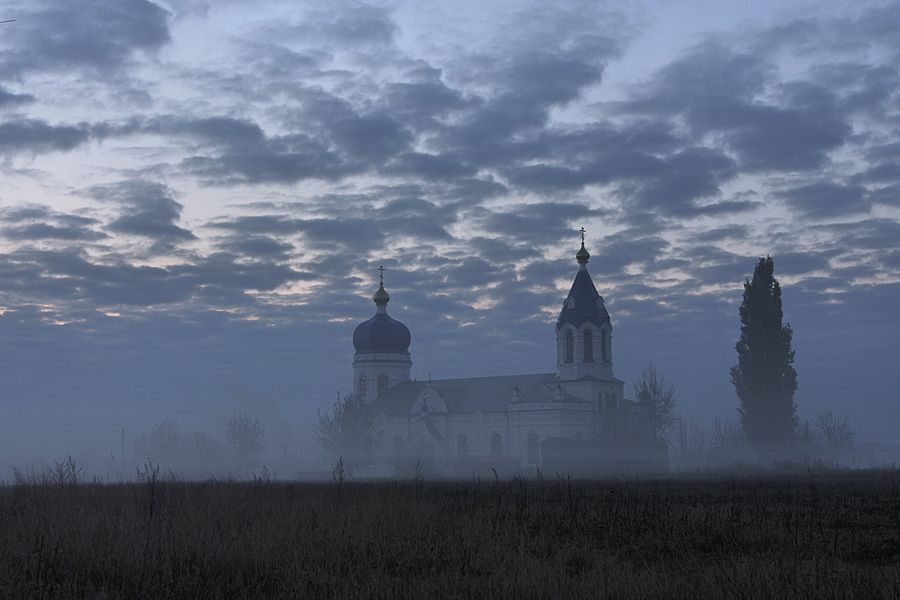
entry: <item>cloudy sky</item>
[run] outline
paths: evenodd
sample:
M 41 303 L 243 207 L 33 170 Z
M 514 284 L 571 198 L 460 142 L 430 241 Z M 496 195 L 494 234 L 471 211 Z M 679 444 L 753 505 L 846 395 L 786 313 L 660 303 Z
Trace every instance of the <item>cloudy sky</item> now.
M 617 375 L 628 382 L 651 360 L 677 385 L 681 412 L 692 420 L 735 419 L 737 401 L 727 375 L 735 357 L 741 284 L 761 255 L 772 254 L 784 290 L 785 314 L 794 327 L 801 417 L 827 410 L 851 414 L 864 439 L 897 441 L 900 403 L 900 249 L 900 2 L 670 1 L 620 2 L 284 2 L 100 0 L 0 1 L 0 44 L 0 454 L 19 457 L 85 448 L 102 456 L 118 445 L 120 426 L 137 433 L 166 415 L 187 427 L 220 428 L 235 410 L 249 410 L 265 419 L 272 445 L 307 440 L 311 418 L 350 385 L 353 327 L 371 315 L 378 264 L 385 264 L 391 314 L 411 327 L 415 378 L 553 371 L 553 321 L 574 273 L 579 227 L 586 227 L 593 276 L 613 315 Z

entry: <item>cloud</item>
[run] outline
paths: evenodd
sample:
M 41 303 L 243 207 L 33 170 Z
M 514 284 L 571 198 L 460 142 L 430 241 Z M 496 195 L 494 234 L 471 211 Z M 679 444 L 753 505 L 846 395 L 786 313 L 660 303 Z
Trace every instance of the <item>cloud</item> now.
M 0 257 L 0 271 L 6 283 L 3 292 L 19 294 L 50 305 L 65 301 L 75 306 L 147 306 L 182 303 L 195 303 L 201 306 L 220 304 L 217 299 L 228 298 L 224 305 L 235 302 L 241 305 L 257 303 L 247 293 L 253 291 L 270 291 L 294 281 L 309 279 L 309 274 L 271 261 L 261 260 L 250 263 L 238 262 L 233 254 L 215 253 L 195 259 L 192 263 L 166 266 L 137 266 L 110 258 L 100 264 L 74 248 L 57 250 L 22 249 Z
M 632 99 L 615 105 L 625 113 L 684 118 L 694 136 L 716 135 L 729 150 L 735 153 L 742 169 L 749 171 L 791 171 L 812 169 L 825 163 L 829 152 L 839 147 L 851 134 L 851 127 L 840 109 L 838 98 L 826 88 L 810 82 L 781 82 L 774 65 L 760 56 L 738 51 L 719 40 L 708 40 L 695 46 L 654 75 L 647 86 Z
M 247 236 L 233 236 L 222 241 L 218 245 L 225 250 L 245 257 L 283 260 L 288 258 L 290 251 L 294 250 L 294 245 L 289 243 L 280 241 L 272 237 L 263 235 L 249 235 Z
M 259 144 L 231 147 L 220 153 L 209 156 L 197 155 L 183 159 L 177 167 L 185 174 L 198 178 L 208 185 L 225 185 L 267 183 L 287 184 L 306 179 L 336 180 L 362 170 L 362 165 L 349 161 L 332 150 L 325 144 L 303 133 L 268 138 Z
M 542 202 L 508 207 L 494 211 L 482 209 L 473 213 L 474 220 L 485 231 L 501 237 L 505 232 L 514 235 L 519 239 L 531 240 L 535 243 L 546 244 L 555 242 L 561 238 L 573 237 L 577 229 L 574 221 L 596 216 L 602 216 L 604 212 L 582 204 L 567 202 Z
M 352 1 L 337 2 L 328 10 L 318 10 L 308 11 L 300 22 L 289 26 L 271 26 L 267 30 L 284 36 L 300 36 L 330 45 L 371 46 L 381 46 L 390 45 L 399 30 L 386 9 Z
M 32 95 L 28 94 L 18 94 L 11 92 L 0 86 L 0 109 L 11 107 L 16 107 L 34 102 L 36 98 Z
M 45 121 L 34 119 L 24 119 L 16 121 L 8 121 L 0 123 L 0 154 L 12 155 L 17 154 L 39 154 L 57 151 L 69 151 L 87 142 L 90 137 L 89 128 L 82 123 L 76 126 L 66 125 L 51 125 Z
M 107 234 L 79 227 L 68 227 L 42 223 L 36 223 L 15 227 L 2 228 L 1 235 L 9 240 L 20 241 L 56 240 L 67 241 L 95 241 L 107 238 Z
M 122 70 L 138 52 L 154 52 L 171 40 L 167 22 L 168 13 L 158 5 L 145 0 L 91 0 L 75 3 L 46 0 L 36 0 L 24 8 L 18 5 L 16 26 L 5 29 L 1 44 L 6 48 L 0 56 L 0 76 L 14 78 L 33 72 L 62 72 L 74 69 L 89 71 L 94 75 L 115 73 Z
M 174 200 L 172 190 L 163 184 L 142 180 L 128 180 L 112 184 L 93 187 L 87 190 L 88 194 L 98 200 L 114 202 L 120 206 L 121 214 L 107 225 L 108 229 L 117 233 L 148 238 L 155 242 L 151 250 L 155 253 L 169 251 L 178 243 L 197 239 L 193 233 L 177 225 L 184 205 Z
M 414 137 L 399 122 L 385 114 L 375 113 L 345 118 L 338 120 L 331 125 L 330 137 L 335 144 L 353 158 L 357 158 L 377 163 L 408 149 Z
M 735 177 L 739 172 L 737 164 L 725 154 L 710 148 L 702 147 L 689 147 L 674 154 L 662 161 L 655 177 L 628 182 L 620 188 L 620 192 L 642 209 L 658 209 L 666 214 L 688 216 L 703 211 L 697 207 L 697 200 L 717 197 L 721 190 L 721 186 Z M 725 208 L 744 210 L 749 208 L 745 202 L 738 202 Z
M 170 138 L 183 137 L 212 145 L 230 147 L 263 143 L 264 134 L 261 128 L 252 121 L 222 116 L 192 118 L 178 115 L 161 115 L 127 124 L 113 131 L 118 134 L 137 133 L 145 133 L 161 135 Z
M 0 210 L 0 221 L 13 224 L 0 228 L 0 235 L 10 241 L 29 242 L 51 241 L 58 242 L 92 242 L 109 238 L 106 234 L 92 228 L 100 222 L 93 218 L 57 212 L 46 206 L 38 205 L 23 205 L 15 208 Z
M 859 185 L 848 185 L 827 181 L 819 181 L 779 191 L 774 194 L 781 198 L 793 209 L 806 216 L 822 218 L 869 212 L 871 204 L 867 198 L 865 188 Z
M 393 175 L 413 177 L 428 180 L 454 180 L 475 175 L 478 170 L 474 166 L 467 164 L 448 154 L 443 155 L 414 152 L 406 152 L 397 156 L 387 165 L 386 172 Z

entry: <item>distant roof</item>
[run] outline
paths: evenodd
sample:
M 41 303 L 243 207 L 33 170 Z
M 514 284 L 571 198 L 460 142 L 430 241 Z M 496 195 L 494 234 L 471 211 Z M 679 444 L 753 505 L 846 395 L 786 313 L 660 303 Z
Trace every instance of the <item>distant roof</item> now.
M 552 400 L 556 383 L 556 373 L 542 373 L 540 374 L 508 375 L 428 381 L 410 381 L 401 383 L 389 389 L 370 404 L 371 409 L 376 412 L 382 412 L 390 416 L 407 415 L 414 401 L 423 390 L 430 385 L 446 404 L 449 413 L 486 412 L 505 412 L 507 406 L 514 398 L 513 389 L 518 388 L 518 402 L 539 402 Z M 577 400 L 570 396 L 566 395 L 566 400 Z

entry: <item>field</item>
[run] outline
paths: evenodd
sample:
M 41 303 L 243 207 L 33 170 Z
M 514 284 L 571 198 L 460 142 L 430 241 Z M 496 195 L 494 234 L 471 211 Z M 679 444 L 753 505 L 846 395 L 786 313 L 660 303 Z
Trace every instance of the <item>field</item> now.
M 300 597 L 333 598 L 900 598 L 900 472 L 886 471 L 775 476 L 751 475 L 729 478 L 679 478 L 651 481 L 579 481 L 556 478 L 442 483 L 417 480 L 391 483 L 167 482 L 151 476 L 136 484 L 19 484 L 0 487 L 0 598 L 289 598 Z

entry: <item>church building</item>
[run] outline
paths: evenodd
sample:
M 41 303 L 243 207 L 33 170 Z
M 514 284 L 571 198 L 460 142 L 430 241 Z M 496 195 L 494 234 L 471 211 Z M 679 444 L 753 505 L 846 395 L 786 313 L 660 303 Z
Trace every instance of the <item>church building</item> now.
M 390 296 L 385 289 L 382 268 L 380 285 L 374 297 L 376 314 L 358 326 L 354 333 L 354 394 L 366 401 L 374 418 L 376 441 L 376 470 L 398 473 L 415 467 L 443 474 L 466 474 L 491 468 L 508 473 L 526 473 L 538 470 L 600 471 L 665 470 L 666 446 L 653 438 L 652 415 L 646 403 L 625 399 L 624 383 L 613 374 L 613 329 L 610 315 L 588 272 L 589 253 L 585 247 L 582 229 L 582 244 L 576 255 L 578 269 L 568 295 L 564 298 L 555 329 L 557 363 L 554 372 L 421 381 L 411 381 L 410 329 L 387 314 Z

